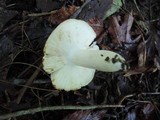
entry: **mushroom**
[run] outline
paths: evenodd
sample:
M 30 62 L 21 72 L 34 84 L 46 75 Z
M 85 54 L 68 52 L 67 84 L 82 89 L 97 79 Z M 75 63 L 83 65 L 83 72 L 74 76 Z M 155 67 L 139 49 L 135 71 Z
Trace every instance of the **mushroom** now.
M 116 53 L 111 51 L 103 50 L 99 50 L 99 48 L 96 44 L 95 41 L 91 46 L 91 44 L 96 37 L 96 33 L 94 31 L 89 25 L 89 24 L 81 20 L 72 19 L 68 19 L 60 24 L 51 34 L 46 42 L 44 49 L 43 65 L 43 69 L 49 74 L 51 74 L 51 79 L 52 83 L 55 87 L 55 88 L 67 91 L 80 89 L 82 87 L 90 83 L 94 76 L 96 70 L 107 72 L 113 72 L 121 70 L 124 70 L 126 67 L 125 60 L 123 57 Z

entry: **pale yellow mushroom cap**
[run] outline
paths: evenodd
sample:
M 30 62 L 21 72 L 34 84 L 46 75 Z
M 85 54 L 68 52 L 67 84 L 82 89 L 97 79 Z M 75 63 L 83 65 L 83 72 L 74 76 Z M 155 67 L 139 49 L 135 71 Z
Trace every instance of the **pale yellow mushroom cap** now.
M 81 87 L 86 85 L 93 79 L 95 71 L 95 69 L 94 69 L 83 67 L 76 65 L 70 61 L 70 57 L 72 53 L 73 52 L 79 50 L 77 49 L 92 49 L 89 47 L 89 46 L 95 38 L 96 34 L 90 26 L 85 22 L 81 20 L 71 19 L 69 19 L 60 24 L 51 34 L 48 39 L 45 45 L 44 51 L 43 64 L 43 68 L 47 73 L 51 74 L 51 76 L 52 84 L 58 89 L 63 89 L 67 91 L 72 90 L 80 89 Z M 99 49 L 96 45 L 93 49 Z

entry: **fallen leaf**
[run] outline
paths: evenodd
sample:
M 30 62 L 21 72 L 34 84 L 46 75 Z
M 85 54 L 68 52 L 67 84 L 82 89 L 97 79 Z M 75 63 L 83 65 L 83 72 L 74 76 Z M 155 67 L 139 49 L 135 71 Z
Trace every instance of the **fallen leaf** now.
M 4 67 L 2 67 L 12 62 L 12 57 L 13 47 L 13 43 L 10 37 L 11 36 L 7 36 L 5 35 L 1 37 L 0 40 L 0 79 L 6 79 L 9 68 L 8 66 Z
M 112 16 L 109 21 L 109 27 L 108 31 L 112 38 L 113 43 L 118 44 L 122 46 L 123 43 L 133 43 L 134 40 L 131 39 L 130 31 L 133 23 L 134 17 L 133 19 L 132 13 L 126 15 L 124 16 L 124 20 L 123 22 L 121 18 L 118 17 L 120 16 Z M 119 23 L 121 22 L 122 24 L 120 25 Z
M 145 67 L 146 59 L 146 44 L 143 42 L 141 42 L 138 46 L 137 50 L 138 58 L 138 67 Z
M 143 110 L 142 110 L 145 117 L 145 120 L 151 120 L 151 117 L 154 117 L 152 115 L 154 111 L 155 108 L 153 104 L 149 104 L 149 103 L 145 105 L 144 106 Z
M 140 28 L 141 26 L 142 31 L 143 30 L 147 35 L 149 31 L 149 27 L 148 24 L 143 21 L 137 21 L 137 24 Z
M 48 21 L 53 24 L 59 24 L 69 18 L 69 17 L 79 8 L 73 5 L 71 7 L 70 5 L 67 9 L 67 7 L 62 7 L 62 8 L 58 10 L 54 13 L 49 16 Z
M 62 120 L 101 120 L 104 116 L 106 111 L 104 110 L 99 111 L 95 112 L 93 112 L 89 110 L 82 111 L 81 109 L 81 111 L 77 111 L 69 115 Z
M 134 110 L 130 111 L 132 112 L 128 112 L 127 117 L 126 119 L 129 120 L 136 120 L 136 114 Z
M 8 22 L 10 22 L 8 21 L 15 17 L 18 13 L 17 11 L 11 10 L 4 10 L 4 9 L 0 7 L 0 32 L 7 23 Z
M 105 19 L 113 14 L 117 11 L 122 7 L 122 1 L 120 0 L 113 0 L 113 2 L 110 9 L 106 11 L 106 12 L 103 19 Z
M 145 67 L 140 67 L 142 68 L 136 68 L 132 70 L 131 69 L 126 72 L 124 76 L 127 77 L 133 75 L 141 74 L 147 71 L 149 69 Z
M 90 0 L 90 1 L 82 10 L 78 17 L 79 18 L 84 20 L 87 21 L 90 19 L 95 18 L 99 18 L 97 19 L 103 20 L 105 13 L 108 9 L 110 9 L 111 6 L 113 2 L 113 0 Z
M 154 63 L 158 70 L 160 70 L 160 59 L 156 54 L 155 60 L 154 58 Z
M 150 62 L 153 61 L 154 61 L 155 56 L 156 52 L 155 39 L 151 33 L 150 35 L 146 41 L 146 63 L 147 65 L 151 65 Z
M 59 1 L 51 0 L 36 0 L 37 6 L 37 8 L 41 10 L 41 12 L 46 12 L 50 11 L 54 9 L 58 9 L 60 7 L 60 3 L 57 2 Z
M 93 29 L 96 33 L 98 37 L 104 30 L 103 23 L 103 22 L 97 18 L 92 18 L 91 20 L 90 18 L 88 22 L 89 24 Z

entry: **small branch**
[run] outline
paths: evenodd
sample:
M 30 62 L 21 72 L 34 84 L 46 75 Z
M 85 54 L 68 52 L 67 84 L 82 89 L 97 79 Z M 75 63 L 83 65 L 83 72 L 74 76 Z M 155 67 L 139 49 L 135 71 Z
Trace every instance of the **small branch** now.
M 30 17 L 37 17 L 49 15 L 57 12 L 57 10 L 53 10 L 55 11 L 48 12 L 38 13 L 33 13 L 27 15 Z
M 41 69 L 36 69 L 34 73 L 32 75 L 28 80 L 25 85 L 28 86 L 30 86 L 39 73 L 41 71 L 39 70 Z M 24 94 L 27 89 L 27 87 L 23 87 L 20 91 L 20 93 L 17 98 L 16 103 L 19 104 Z M 40 64 L 39 68 L 42 66 Z
M 29 114 L 33 114 L 39 112 L 48 111 L 63 110 L 84 110 L 95 109 L 100 108 L 98 109 L 102 108 L 100 109 L 105 108 L 120 107 L 126 107 L 122 105 L 98 105 L 96 106 L 55 106 L 45 107 L 41 107 L 25 110 L 23 110 L 7 114 L 2 115 L 0 116 L 0 120 L 8 119 L 9 118 L 21 116 Z
M 13 79 L 9 79 L 9 81 L 12 81 L 12 84 L 17 85 L 21 85 L 26 84 L 24 83 L 28 80 L 24 79 L 15 78 Z M 33 84 L 46 84 L 51 83 L 51 80 L 49 79 L 35 79 L 33 82 Z
M 46 89 L 35 87 L 34 87 L 23 85 L 12 83 L 5 80 L 1 80 L 0 78 L 0 82 L 7 84 L 19 86 L 19 87 L 22 86 L 20 87 L 25 87 L 29 89 L 41 90 L 42 91 L 55 92 L 56 91 L 57 92 L 59 90 L 50 89 Z M 34 84 L 34 81 L 33 82 Z
M 136 0 L 133 0 L 134 4 L 135 4 L 136 8 L 138 11 L 142 19 L 144 20 L 144 18 L 141 12 L 141 11 L 138 6 Z
M 135 96 L 135 94 L 131 94 L 124 96 L 118 103 L 118 104 L 122 104 L 123 101 L 128 98 Z
M 153 93 L 149 92 L 147 93 L 142 93 L 142 95 L 160 95 L 160 92 L 155 92 Z

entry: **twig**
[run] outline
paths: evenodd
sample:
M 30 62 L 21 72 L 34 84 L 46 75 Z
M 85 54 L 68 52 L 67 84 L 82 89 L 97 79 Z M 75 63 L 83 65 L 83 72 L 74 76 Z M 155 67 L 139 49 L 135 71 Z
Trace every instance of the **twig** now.
M 40 71 L 40 69 L 36 69 L 34 73 L 32 75 L 28 80 L 25 85 L 28 86 L 30 86 L 31 85 L 33 81 L 37 76 Z M 16 103 L 19 104 L 24 94 L 27 89 L 27 87 L 23 87 L 20 91 L 20 93 L 17 98 Z M 41 66 L 42 65 L 38 66 L 41 67 Z
M 16 78 L 14 79 L 9 79 L 9 81 L 12 81 L 12 84 L 17 85 L 21 85 L 25 84 L 26 80 L 27 79 L 22 79 Z M 51 83 L 51 80 L 49 79 L 35 79 L 33 82 L 33 84 L 44 84 Z
M 144 18 L 141 12 L 141 11 L 138 6 L 136 0 L 133 0 L 134 4 L 135 4 L 136 8 L 138 11 L 142 19 L 144 20 Z
M 53 92 L 57 91 L 56 92 L 59 90 L 50 89 L 46 89 L 35 87 L 28 86 L 24 85 L 21 85 L 17 83 L 18 84 L 10 82 L 9 82 L 5 80 L 1 80 L 0 78 L 0 82 L 6 83 L 7 84 L 19 86 L 24 87 L 31 89 L 39 90 L 44 91 Z M 34 81 L 33 82 L 34 84 Z
M 102 108 L 106 108 L 119 107 L 126 107 L 122 105 L 99 105 L 95 106 L 57 106 L 41 107 L 31 109 L 23 110 L 7 114 L 2 115 L 0 116 L 0 120 L 8 119 L 8 118 L 21 116 L 29 114 L 33 114 L 39 112 L 48 111 L 63 110 L 84 110 L 95 109 L 100 108 L 98 109 Z
M 118 104 L 122 104 L 123 101 L 128 98 L 135 96 L 135 94 L 131 94 L 124 96 L 118 103 Z
M 21 25 L 25 23 L 27 23 L 31 20 L 29 19 L 26 20 L 18 23 L 16 23 L 11 25 L 0 32 L 0 35 L 6 34 L 4 33 L 7 32 L 11 30 L 12 29 L 17 27 L 18 29 L 18 27 L 16 26 Z
M 49 15 L 57 12 L 57 10 L 53 10 L 55 11 L 48 12 L 38 13 L 33 13 L 27 15 L 30 17 L 37 17 Z M 76 18 L 84 7 L 92 0 L 86 0 L 84 4 L 69 18 Z
M 55 11 L 48 12 L 38 13 L 33 13 L 27 15 L 30 17 L 37 17 L 49 15 L 57 12 L 57 10 L 53 10 Z
M 160 92 L 155 92 L 153 93 L 142 93 L 142 95 L 160 95 Z
M 33 67 L 34 64 L 34 67 L 36 63 L 40 62 L 40 61 L 42 58 L 41 57 L 39 58 L 34 62 L 30 65 L 28 64 L 26 69 L 21 72 L 17 77 L 19 78 L 23 77 L 21 76 L 23 75 Z M 36 68 L 38 69 L 37 65 Z

